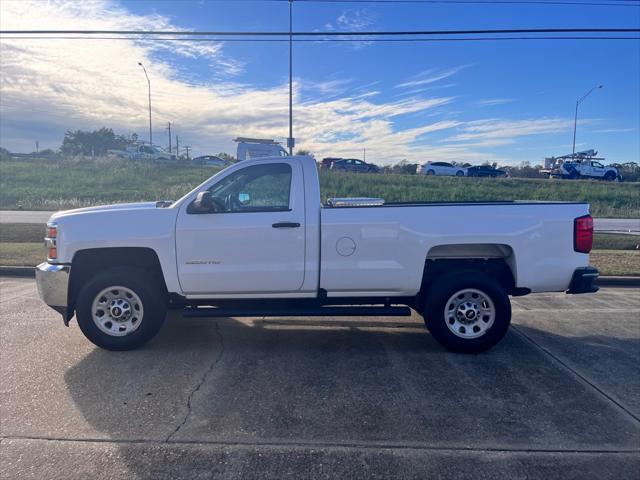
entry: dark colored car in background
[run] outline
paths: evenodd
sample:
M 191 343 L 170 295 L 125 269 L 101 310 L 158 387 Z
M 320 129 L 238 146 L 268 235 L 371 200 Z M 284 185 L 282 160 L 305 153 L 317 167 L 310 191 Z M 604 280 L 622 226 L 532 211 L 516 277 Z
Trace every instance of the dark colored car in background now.
M 334 159 L 331 163 L 330 169 L 333 171 L 342 171 L 362 173 L 380 173 L 380 168 L 376 165 L 367 163 L 361 160 L 355 159 Z
M 490 177 L 494 178 L 499 177 L 508 177 L 508 173 L 506 171 L 498 169 L 488 165 L 484 165 L 480 166 L 472 166 L 467 169 L 467 177 Z

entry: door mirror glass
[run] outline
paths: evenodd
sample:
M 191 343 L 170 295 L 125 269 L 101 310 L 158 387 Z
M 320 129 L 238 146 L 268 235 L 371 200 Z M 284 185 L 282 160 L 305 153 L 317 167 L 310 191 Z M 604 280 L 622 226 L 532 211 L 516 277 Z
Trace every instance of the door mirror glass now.
M 192 205 L 194 211 L 201 213 L 207 213 L 213 211 L 213 204 L 211 194 L 211 192 L 207 191 L 203 191 L 198 193 Z
M 249 204 L 251 200 L 251 197 L 249 193 L 245 193 L 243 192 L 238 194 L 238 201 L 240 205 L 245 206 Z

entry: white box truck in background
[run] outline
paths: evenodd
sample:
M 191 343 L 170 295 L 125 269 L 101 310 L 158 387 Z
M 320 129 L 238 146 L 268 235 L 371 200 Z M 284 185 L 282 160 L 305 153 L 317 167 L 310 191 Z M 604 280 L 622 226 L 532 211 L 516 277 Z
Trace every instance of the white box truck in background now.
M 284 149 L 280 143 L 270 139 L 260 139 L 241 137 L 239 137 L 233 140 L 238 143 L 236 156 L 239 161 L 248 160 L 263 157 L 284 156 L 288 156 L 288 152 Z

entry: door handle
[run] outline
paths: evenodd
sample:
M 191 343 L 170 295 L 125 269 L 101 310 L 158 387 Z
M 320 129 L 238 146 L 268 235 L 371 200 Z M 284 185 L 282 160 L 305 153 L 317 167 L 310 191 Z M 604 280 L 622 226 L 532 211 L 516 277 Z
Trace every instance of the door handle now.
M 296 228 L 300 227 L 300 223 L 294 222 L 278 222 L 278 223 L 271 224 L 273 228 Z

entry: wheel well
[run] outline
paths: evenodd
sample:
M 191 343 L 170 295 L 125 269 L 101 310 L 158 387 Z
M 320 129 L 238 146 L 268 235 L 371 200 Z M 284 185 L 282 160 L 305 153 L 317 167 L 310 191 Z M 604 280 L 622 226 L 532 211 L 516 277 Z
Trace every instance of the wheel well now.
M 417 298 L 420 304 L 423 302 L 430 287 L 442 276 L 457 271 L 468 271 L 470 270 L 483 272 L 489 275 L 495 279 L 504 287 L 508 294 L 517 295 L 524 294 L 516 289 L 514 276 L 506 258 L 427 258 L 425 264 L 421 288 Z
M 73 258 L 70 278 L 69 295 L 69 308 L 73 311 L 78 293 L 84 284 L 98 271 L 119 266 L 134 267 L 145 271 L 152 275 L 158 282 L 165 296 L 169 296 L 158 256 L 153 249 L 141 247 L 115 247 L 109 248 L 86 249 L 76 252 Z

